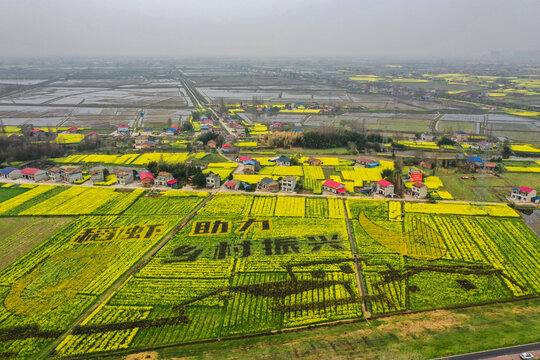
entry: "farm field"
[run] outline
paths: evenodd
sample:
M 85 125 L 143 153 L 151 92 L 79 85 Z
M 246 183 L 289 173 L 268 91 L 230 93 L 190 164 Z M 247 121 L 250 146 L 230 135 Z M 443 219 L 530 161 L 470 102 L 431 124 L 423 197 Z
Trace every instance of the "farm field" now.
M 2 229 L 0 248 L 0 270 L 2 270 L 18 258 L 54 233 L 73 219 L 69 217 L 51 217 L 47 218 L 31 217 L 0 217 L 0 229 Z
M 61 158 L 54 158 L 50 160 L 59 163 L 71 164 L 96 163 L 122 165 L 130 165 L 143 166 L 152 161 L 162 161 L 172 163 L 184 162 L 188 160 L 201 160 L 210 155 L 204 152 L 194 153 L 166 153 L 152 152 L 154 153 L 114 155 L 99 154 L 79 155 L 72 155 Z
M 10 250 L 13 257 L 10 263 L 3 259 L 5 268 L 0 273 L 0 295 L 2 302 L 0 309 L 0 353 L 4 357 L 33 359 L 59 336 L 108 288 L 184 218 L 180 210 L 173 215 L 159 214 L 159 206 L 151 206 L 152 200 L 159 201 L 161 197 L 153 197 L 146 203 L 147 211 L 136 215 L 118 215 L 132 204 L 143 192 L 121 193 L 113 197 L 114 191 L 108 188 L 108 194 L 89 195 L 106 200 L 95 205 L 92 197 L 86 201 L 76 198 L 82 194 L 69 194 L 78 201 L 68 201 L 68 193 L 81 188 L 66 188 L 59 186 L 37 186 L 18 196 L 0 203 L 0 212 L 18 214 L 18 209 L 24 208 L 28 215 L 41 212 L 45 217 L 26 216 L 0 217 L 1 224 L 9 225 L 10 231 L 5 234 L 3 248 L 20 237 L 28 237 Z M 186 214 L 204 199 L 206 193 L 169 197 L 166 192 L 162 197 L 171 198 L 172 202 L 181 203 Z M 136 320 L 144 318 L 144 313 L 137 310 L 134 315 L 128 308 L 126 315 L 120 314 L 117 319 Z M 40 203 L 36 199 L 52 191 L 54 195 Z M 54 214 L 78 215 L 70 218 L 50 216 Z M 123 332 L 128 336 L 134 331 L 130 328 Z M 81 328 L 83 332 L 92 333 L 88 328 Z M 121 337 L 115 337 L 120 345 L 123 341 Z M 19 253 L 25 248 L 30 249 L 24 254 Z
M 539 277 L 538 247 L 540 240 L 521 220 L 516 212 L 505 205 L 457 203 L 420 204 L 404 203 L 400 221 L 386 219 L 399 219 L 396 209 L 391 209 L 386 201 L 351 200 L 347 200 L 355 237 L 357 253 L 363 260 L 362 272 L 366 285 L 369 311 L 376 314 L 407 310 L 417 310 L 475 304 L 506 300 L 517 297 L 539 294 Z
M 540 330 L 540 319 L 529 314 L 540 312 L 540 299 L 531 299 L 518 302 L 486 305 L 478 307 L 393 316 L 375 320 L 313 329 L 297 332 L 290 332 L 269 336 L 191 345 L 160 349 L 154 352 L 136 354 L 152 354 L 158 359 L 185 358 L 208 359 L 222 359 L 225 352 L 230 359 L 263 359 L 268 358 L 280 360 L 299 359 L 348 359 L 352 358 L 369 359 L 430 359 L 468 352 L 473 352 L 537 341 Z M 115 359 L 118 357 L 102 357 L 106 359 Z
M 376 325 L 380 315 L 475 305 L 526 298 L 540 294 L 540 240 L 513 209 L 503 204 L 473 204 L 464 202 L 412 203 L 394 201 L 217 193 L 208 199 L 209 193 L 170 191 L 150 195 L 142 190 L 125 193 L 106 188 L 88 189 L 40 185 L 0 202 L 0 224 L 14 224 L 6 235 L 8 241 L 25 231 L 51 224 L 49 232 L 36 237 L 25 253 L 15 255 L 0 273 L 0 355 L 30 360 L 49 347 L 53 357 L 105 355 L 112 351 L 128 352 L 272 331 L 339 320 L 372 318 Z M 120 284 L 96 307 L 90 308 L 112 285 L 159 242 L 160 250 Z M 190 220 L 163 242 L 163 238 L 190 213 Z M 69 334 L 61 341 L 56 340 L 70 328 Z M 310 177 L 320 177 L 319 170 L 313 170 Z M 90 196 L 101 201 L 82 201 Z M 206 199 L 196 214 L 191 212 Z M 84 319 L 71 328 L 82 314 Z M 357 255 L 359 267 L 352 258 Z

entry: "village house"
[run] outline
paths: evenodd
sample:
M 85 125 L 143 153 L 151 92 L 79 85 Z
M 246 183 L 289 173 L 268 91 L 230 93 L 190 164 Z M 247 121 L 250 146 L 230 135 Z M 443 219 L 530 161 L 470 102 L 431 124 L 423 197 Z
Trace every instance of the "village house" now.
M 413 179 L 413 181 L 421 181 L 422 179 L 422 175 L 423 175 L 422 171 L 416 168 L 412 167 L 411 166 L 408 170 L 408 179 Z
M 482 158 L 475 156 L 469 156 L 471 157 L 467 157 L 467 162 L 470 168 L 473 169 L 483 168 L 484 164 L 484 160 Z
M 89 172 L 91 179 L 94 182 L 104 182 L 108 172 L 106 171 L 105 167 L 101 166 L 97 166 L 90 169 Z
M 320 166 L 322 163 L 323 162 L 319 159 L 317 159 L 312 157 L 308 159 L 307 162 L 310 166 Z
M 537 191 L 531 188 L 523 186 L 521 186 L 518 188 L 513 189 L 509 199 L 522 202 L 531 202 L 533 198 L 537 196 Z
M 235 152 L 232 150 L 234 150 L 232 146 L 231 145 L 226 143 L 227 144 L 223 144 L 221 148 L 221 151 L 225 153 L 230 153 Z
M 361 166 L 366 166 L 370 164 L 375 163 L 375 160 L 369 159 L 370 158 L 361 157 L 356 160 L 355 164 Z
M 342 194 L 346 192 L 346 190 L 345 185 L 336 181 L 328 179 L 324 182 L 322 186 L 322 190 L 336 194 Z
M 62 169 L 58 167 L 54 167 L 47 170 L 48 177 L 49 175 L 49 180 L 53 181 L 54 182 L 59 182 L 63 181 L 62 176 Z
M 171 173 L 167 172 L 159 172 L 158 175 L 155 180 L 155 184 L 159 186 L 167 186 L 167 182 L 174 179 L 173 175 Z
M 221 182 L 220 178 L 217 174 L 211 173 L 209 173 L 206 177 L 206 187 L 216 189 L 220 187 Z
M 468 134 L 462 131 L 455 131 L 452 136 L 452 140 L 456 141 L 457 142 L 463 142 L 468 141 Z
M 279 183 L 275 180 L 271 178 L 267 177 L 265 177 L 259 181 L 257 185 L 257 189 L 265 190 L 270 191 L 279 191 Z
M 226 182 L 225 185 L 226 188 L 232 190 L 238 190 L 240 186 L 241 183 L 240 180 L 236 179 L 232 179 L 232 180 Z
M 477 143 L 479 149 L 484 150 L 492 150 L 494 148 L 494 144 L 490 142 L 484 140 Z
M 140 136 L 135 139 L 135 143 L 134 148 L 137 149 L 141 149 L 143 144 L 149 141 L 149 138 L 146 136 Z
M 151 128 L 145 128 L 141 133 L 142 136 L 146 136 L 146 137 L 154 135 L 153 134 L 153 129 Z
M 7 167 L 0 170 L 0 178 L 3 178 L 12 180 L 20 178 L 22 175 L 20 170 L 12 167 Z
M 152 173 L 150 172 L 142 172 L 138 174 L 143 187 L 151 187 L 154 183 L 155 179 Z
M 42 170 L 34 168 L 26 168 L 21 171 L 22 177 L 23 178 L 29 180 L 35 181 L 35 182 L 48 179 L 48 176 L 45 170 Z
M 424 183 L 420 182 L 415 182 L 412 186 L 409 192 L 411 195 L 420 199 L 423 199 L 427 197 L 428 193 L 427 194 L 428 189 L 426 185 Z
M 80 167 L 66 167 L 68 168 L 63 168 L 60 173 L 63 181 L 70 183 L 83 179 L 82 170 Z
M 479 170 L 481 170 L 481 172 L 492 173 L 495 171 L 498 166 L 496 163 L 486 162 L 484 162 L 483 165 Z
M 251 160 L 244 162 L 244 174 L 257 174 L 261 167 L 259 161 L 252 159 Z
M 297 180 L 295 176 L 285 176 L 281 181 L 281 190 L 287 192 L 294 192 L 296 187 Z
M 432 142 L 434 140 L 435 136 L 433 134 L 429 133 L 422 133 L 420 137 L 421 140 L 423 141 Z
M 130 137 L 130 126 L 126 124 L 121 125 L 117 126 L 117 129 L 116 136 L 129 137 Z
M 116 172 L 117 182 L 117 184 L 122 185 L 126 185 L 132 183 L 134 180 L 133 171 L 131 170 L 127 170 L 121 169 Z
M 40 129 L 34 129 L 32 130 L 31 131 L 30 136 L 34 138 L 34 140 L 41 141 L 48 141 L 53 139 L 56 138 L 57 135 L 52 133 L 48 133 Z
M 215 140 L 209 140 L 206 145 L 210 148 L 211 148 L 215 149 L 217 146 L 217 144 Z
M 376 182 L 376 193 L 382 195 L 386 197 L 388 196 L 392 196 L 394 193 L 394 184 L 384 179 L 382 179 Z
M 74 134 L 79 133 L 79 129 L 76 127 L 71 127 L 69 128 L 65 131 L 62 133 L 67 134 Z
M 287 157 L 283 156 L 281 156 L 275 160 L 276 164 L 276 166 L 290 166 L 291 164 L 291 159 Z

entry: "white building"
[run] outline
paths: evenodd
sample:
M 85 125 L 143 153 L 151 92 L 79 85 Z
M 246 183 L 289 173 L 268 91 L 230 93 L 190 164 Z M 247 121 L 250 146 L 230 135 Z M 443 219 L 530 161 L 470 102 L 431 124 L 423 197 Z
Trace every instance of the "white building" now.
M 287 192 L 294 192 L 296 187 L 297 180 L 296 177 L 292 176 L 285 176 L 281 181 L 281 190 Z

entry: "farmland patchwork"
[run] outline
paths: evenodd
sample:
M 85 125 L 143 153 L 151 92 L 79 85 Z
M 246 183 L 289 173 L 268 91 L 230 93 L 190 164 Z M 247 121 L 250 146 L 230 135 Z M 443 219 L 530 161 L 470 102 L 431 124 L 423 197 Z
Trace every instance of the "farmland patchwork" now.
M 9 193 L 0 204 L 0 225 L 10 229 L 2 236 L 8 241 L 26 226 L 49 226 L 55 229 L 33 242 L 0 272 L 0 357 L 34 358 L 47 350 L 62 357 L 122 350 L 133 350 L 238 336 L 330 321 L 368 317 L 402 311 L 452 307 L 514 299 L 540 293 L 540 240 L 511 208 L 504 205 L 440 202 L 436 204 L 420 204 L 389 201 L 265 195 L 215 194 L 173 191 L 149 195 L 141 190 L 121 192 L 106 188 L 68 188 L 57 186 L 39 186 L 17 192 L 10 188 L 0 189 Z M 158 243 L 163 246 L 136 271 L 129 271 Z M 129 275 L 103 302 L 100 298 L 127 271 Z M 316 180 L 321 175 L 311 170 L 306 176 Z M 192 218 L 178 226 L 188 215 Z

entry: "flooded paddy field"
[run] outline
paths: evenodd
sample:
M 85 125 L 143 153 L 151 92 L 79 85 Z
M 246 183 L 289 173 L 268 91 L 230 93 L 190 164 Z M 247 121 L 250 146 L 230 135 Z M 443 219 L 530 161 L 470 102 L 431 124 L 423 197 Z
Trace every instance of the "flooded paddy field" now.
M 488 114 L 484 115 L 468 114 L 446 114 L 439 119 L 438 130 L 447 130 L 451 129 L 455 131 L 463 131 L 477 133 L 487 117 L 488 124 L 488 128 L 498 132 L 508 132 L 508 136 L 512 139 L 512 135 L 517 135 L 513 132 L 531 132 L 536 133 L 540 132 L 540 120 L 529 118 L 503 114 Z
M 284 114 L 260 113 L 237 113 L 241 118 L 247 122 L 265 123 L 270 124 L 275 122 L 279 122 L 283 124 L 292 124 L 298 126 L 300 126 L 303 122 L 309 115 Z
M 62 87 L 48 86 L 44 87 L 35 88 L 4 97 L 0 100 L 0 104 L 48 105 L 98 105 L 109 106 L 114 105 L 137 106 L 146 106 L 162 104 L 165 106 L 170 106 L 187 107 L 190 103 L 184 89 L 180 88 L 106 88 L 80 87 Z
M 305 103 L 333 104 L 350 102 L 350 99 L 345 91 L 324 87 L 311 86 L 307 87 L 287 86 L 257 86 L 255 87 L 198 87 L 197 90 L 205 97 L 208 102 L 219 102 L 221 98 L 227 103 L 246 102 L 250 102 L 254 100 L 277 104 L 294 103 L 300 102 Z
M 4 125 L 8 125 L 19 126 L 25 124 L 31 124 L 36 127 L 45 126 L 67 126 L 105 128 L 109 128 L 113 125 L 127 124 L 132 125 L 136 119 L 139 110 L 135 108 L 110 108 L 88 107 L 65 107 L 43 106 L 20 106 L 0 105 L 0 118 Z
M 166 109 L 144 109 L 144 121 L 138 126 L 140 127 L 159 128 L 167 126 L 170 118 L 171 120 L 171 124 L 178 126 L 188 119 L 191 114 L 191 111 L 187 109 L 178 110 Z

